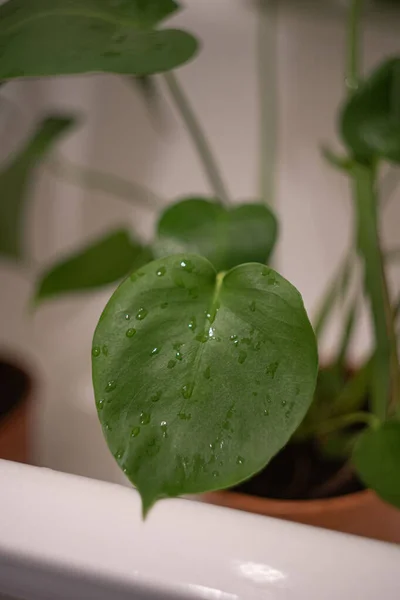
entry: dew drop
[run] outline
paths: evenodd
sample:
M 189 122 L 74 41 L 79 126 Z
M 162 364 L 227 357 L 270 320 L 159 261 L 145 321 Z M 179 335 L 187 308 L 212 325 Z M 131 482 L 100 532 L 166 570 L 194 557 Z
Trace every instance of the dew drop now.
M 147 425 L 150 421 L 150 414 L 145 412 L 142 412 L 140 415 L 140 423 L 143 425 Z
M 96 405 L 98 410 L 102 410 L 104 406 L 104 399 L 99 399 L 96 403 Z
M 103 355 L 108 356 L 108 347 L 107 345 L 103 345 L 102 350 Z
M 167 433 L 167 422 L 165 421 L 161 421 L 160 425 L 163 435 L 164 438 L 166 438 L 168 434 Z
M 151 402 L 155 403 L 159 401 L 161 397 L 162 393 L 161 391 L 157 391 L 151 398 Z
M 181 268 L 188 272 L 189 273 L 193 272 L 194 268 L 193 263 L 189 260 L 182 260 L 180 263 Z
M 269 410 L 268 409 L 264 409 L 264 416 L 269 416 Z
M 125 318 L 126 320 L 130 320 L 130 314 L 126 313 L 128 314 L 125 314 Z
M 286 400 L 282 400 L 281 404 L 283 408 L 284 407 L 285 407 L 287 403 Z
M 131 338 L 136 334 L 136 329 L 132 328 L 129 328 L 126 332 L 126 337 Z
M 183 357 L 182 353 L 179 351 L 177 351 L 175 356 L 177 360 L 182 361 Z
M 148 312 L 144 307 L 140 308 L 136 315 L 136 319 L 138 320 L 142 320 L 145 319 L 148 314 Z
M 217 477 L 219 476 L 219 472 L 217 471 L 213 471 L 212 474 L 213 477 Z
M 195 331 L 197 326 L 196 317 L 194 316 L 192 316 L 190 321 L 188 325 L 188 328 L 192 331 L 194 332 Z
M 268 268 L 264 268 L 262 271 L 262 276 L 268 276 L 268 275 L 270 271 Z
M 258 396 L 258 392 L 254 391 L 253 391 L 252 395 L 254 396 Z
M 133 438 L 137 437 L 140 433 L 140 427 L 134 427 L 131 432 L 131 437 Z
M 247 353 L 244 351 L 240 351 L 238 359 L 239 364 L 243 364 L 245 361 L 247 357 Z
M 186 384 L 182 387 L 181 392 L 184 399 L 187 399 L 191 398 L 193 391 L 193 384 Z
M 251 312 L 255 312 L 256 308 L 256 304 L 253 300 L 249 305 L 249 307 L 251 311 Z
M 168 306 L 168 302 L 165 302 L 160 305 L 161 309 L 166 309 Z
M 123 452 L 119 451 L 115 454 L 115 458 L 118 460 L 120 460 L 122 457 L 122 453 Z
M 167 363 L 167 368 L 170 369 L 174 368 L 176 364 L 176 360 L 171 360 L 173 359 L 169 360 L 168 365 Z
M 203 374 L 206 379 L 209 380 L 211 377 L 211 368 L 209 365 L 205 370 Z
M 100 347 L 98 346 L 93 346 L 92 351 L 92 356 L 94 357 L 98 357 L 100 355 L 101 351 Z
M 236 462 L 238 465 L 242 465 L 245 461 L 243 457 L 241 456 L 237 456 Z
M 156 271 L 156 275 L 159 277 L 161 277 L 165 275 L 166 273 L 166 268 L 163 266 L 162 266 Z
M 234 342 L 238 340 L 238 336 L 236 335 L 231 335 L 229 339 Z
M 107 384 L 105 390 L 108 393 L 114 390 L 115 390 L 116 386 L 116 381 L 114 380 L 110 380 Z
M 154 356 L 160 353 L 161 348 L 159 347 L 154 347 L 150 353 L 150 356 Z
M 107 431 L 112 431 L 112 430 L 111 426 L 107 423 L 104 424 L 104 429 Z
M 291 412 L 289 409 L 287 412 L 286 410 L 285 417 L 287 419 L 289 419 Z

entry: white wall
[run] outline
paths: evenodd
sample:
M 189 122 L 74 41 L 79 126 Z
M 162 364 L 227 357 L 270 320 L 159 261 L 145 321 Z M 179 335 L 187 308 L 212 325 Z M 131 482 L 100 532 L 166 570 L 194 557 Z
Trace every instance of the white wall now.
M 320 142 L 335 142 L 336 110 L 344 92 L 344 23 L 340 9 L 329 17 L 312 2 L 303 1 L 295 3 L 280 3 L 278 29 L 279 163 L 276 205 L 281 221 L 281 235 L 276 262 L 277 268 L 301 290 L 308 309 L 313 312 L 327 280 L 345 248 L 351 229 L 351 206 L 346 179 L 324 164 L 319 151 Z M 44 384 L 39 398 L 37 453 L 38 461 L 54 468 L 111 479 L 121 479 L 105 449 L 94 412 L 90 376 L 90 348 L 92 331 L 108 292 L 77 299 L 65 299 L 42 308 L 33 321 L 28 321 L 23 307 L 30 293 L 32 277 L 3 265 L 0 272 L 2 315 L 0 343 L 32 357 L 40 366 Z M 31 119 L 42 109 L 77 110 L 86 114 L 85 124 L 62 144 L 62 152 L 75 161 L 146 184 L 168 201 L 186 194 L 209 194 L 209 187 L 178 115 L 168 101 L 164 104 L 162 124 L 153 122 L 140 97 L 130 84 L 114 76 L 98 76 L 16 84 L 16 93 Z M 202 40 L 203 48 L 197 60 L 179 70 L 178 75 L 202 121 L 235 201 L 257 197 L 258 167 L 258 111 L 255 48 L 256 17 L 249 0 L 186 0 L 187 9 L 174 18 L 174 24 L 188 28 Z M 151 210 L 132 210 L 129 205 L 104 193 L 88 191 L 57 181 L 43 169 L 37 185 L 27 236 L 34 260 L 42 264 L 113 225 L 130 221 L 144 237 L 149 237 L 155 216 Z M 367 23 L 365 37 L 365 69 L 369 68 L 385 55 L 400 51 L 399 19 L 371 19 Z M 387 243 L 396 243 L 398 211 L 393 202 L 386 214 L 384 227 Z M 366 348 L 369 329 L 364 321 L 357 345 L 358 354 Z M 334 329 L 327 343 L 328 351 L 336 337 Z

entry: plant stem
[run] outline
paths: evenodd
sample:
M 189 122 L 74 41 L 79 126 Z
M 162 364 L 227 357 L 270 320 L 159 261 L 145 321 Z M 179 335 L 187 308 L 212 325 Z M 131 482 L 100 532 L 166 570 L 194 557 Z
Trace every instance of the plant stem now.
M 370 413 L 361 411 L 354 413 L 348 414 L 328 420 L 319 424 L 315 429 L 315 435 L 326 435 L 356 424 L 365 424 L 371 427 L 379 426 L 379 421 L 376 416 Z
M 201 160 L 204 170 L 215 195 L 223 204 L 228 205 L 230 202 L 228 193 L 221 176 L 217 164 L 205 135 L 193 110 L 186 95 L 172 72 L 168 72 L 163 76 L 170 93 L 178 109 L 190 135 Z
M 258 0 L 259 8 L 257 31 L 258 84 L 259 90 L 260 112 L 260 161 L 259 170 L 261 198 L 266 205 L 273 206 L 275 196 L 277 133 L 276 129 L 277 113 L 277 71 L 276 66 L 277 54 L 276 50 L 277 40 L 276 22 L 277 6 L 276 0 Z
M 163 200 L 150 190 L 141 184 L 126 180 L 113 174 L 106 173 L 89 168 L 74 164 L 64 157 L 60 159 L 52 158 L 46 161 L 46 166 L 54 175 L 63 179 L 73 184 L 88 187 L 108 193 L 127 201 L 132 205 L 138 203 L 151 206 L 149 207 L 156 209 L 163 204 Z
M 371 166 L 356 164 L 353 169 L 355 203 L 356 207 L 358 251 L 364 262 L 364 272 L 366 292 L 370 300 L 376 347 L 372 365 L 374 376 L 372 382 L 372 409 L 375 415 L 382 420 L 386 418 L 389 404 L 391 400 L 396 404 L 399 400 L 399 373 L 396 338 L 393 319 L 379 238 L 378 224 L 375 169 Z
M 360 24 L 363 5 L 363 0 L 352 0 L 348 25 L 348 30 L 347 34 L 348 38 L 347 49 L 348 47 L 347 56 L 346 81 L 346 86 L 350 94 L 358 88 L 359 82 L 359 67 L 360 59 L 359 54 Z

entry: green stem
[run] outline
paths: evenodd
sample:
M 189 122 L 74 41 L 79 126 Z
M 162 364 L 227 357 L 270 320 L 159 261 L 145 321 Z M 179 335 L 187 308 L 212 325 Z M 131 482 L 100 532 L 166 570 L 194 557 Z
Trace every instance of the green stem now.
M 257 38 L 258 80 L 260 107 L 260 189 L 261 198 L 266 205 L 273 206 L 274 202 L 277 136 L 276 128 L 277 114 L 277 73 L 276 64 L 277 54 L 276 50 L 277 40 L 277 25 L 276 21 L 277 9 L 276 0 L 259 0 L 259 8 Z
M 355 413 L 343 415 L 326 421 L 319 424 L 315 429 L 315 435 L 326 435 L 356 424 L 365 424 L 371 427 L 375 427 L 379 425 L 379 419 L 371 413 L 359 411 Z
M 156 209 L 163 204 L 163 200 L 150 190 L 141 184 L 126 180 L 115 175 L 106 173 L 89 168 L 74 164 L 64 157 L 60 159 L 54 158 L 49 159 L 46 163 L 47 168 L 56 176 L 65 180 L 72 184 L 87 187 L 109 193 L 133 204 L 139 204 L 149 205 L 151 208 Z
M 348 47 L 347 56 L 346 81 L 346 86 L 350 94 L 358 88 L 359 82 L 359 68 L 360 60 L 359 53 L 360 25 L 363 6 L 363 0 L 352 0 L 348 24 L 348 30 L 347 34 L 348 38 L 347 49 Z
M 397 348 L 392 311 L 389 300 L 388 288 L 383 263 L 383 258 L 379 240 L 376 190 L 375 169 L 371 166 L 357 164 L 353 169 L 355 203 L 356 207 L 357 231 L 358 251 L 364 263 L 364 274 L 366 291 L 370 301 L 376 347 L 372 366 L 373 370 L 372 387 L 372 410 L 376 416 L 382 420 L 386 418 L 390 399 L 397 403 L 399 398 L 398 394 L 399 382 Z
M 196 149 L 198 153 L 211 186 L 216 196 L 223 204 L 228 205 L 230 202 L 228 193 L 221 176 L 215 159 L 213 155 L 206 137 L 192 108 L 187 97 L 173 73 L 169 72 L 163 76 L 172 97 L 190 134 Z

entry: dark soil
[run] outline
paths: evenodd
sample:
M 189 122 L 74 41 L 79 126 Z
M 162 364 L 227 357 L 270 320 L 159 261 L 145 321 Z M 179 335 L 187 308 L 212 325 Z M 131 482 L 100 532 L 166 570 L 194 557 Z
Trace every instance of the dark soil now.
M 317 445 L 311 442 L 288 445 L 272 459 L 265 469 L 250 479 L 231 490 L 251 495 L 273 499 L 288 500 L 305 500 L 346 495 L 365 489 L 353 473 L 342 475 L 344 466 L 342 461 L 328 461 L 319 454 Z M 338 483 L 334 490 L 327 492 L 326 482 L 333 480 L 337 475 Z
M 0 359 L 0 421 L 26 398 L 26 396 L 30 387 L 30 379 L 27 374 L 16 366 L 6 361 Z

